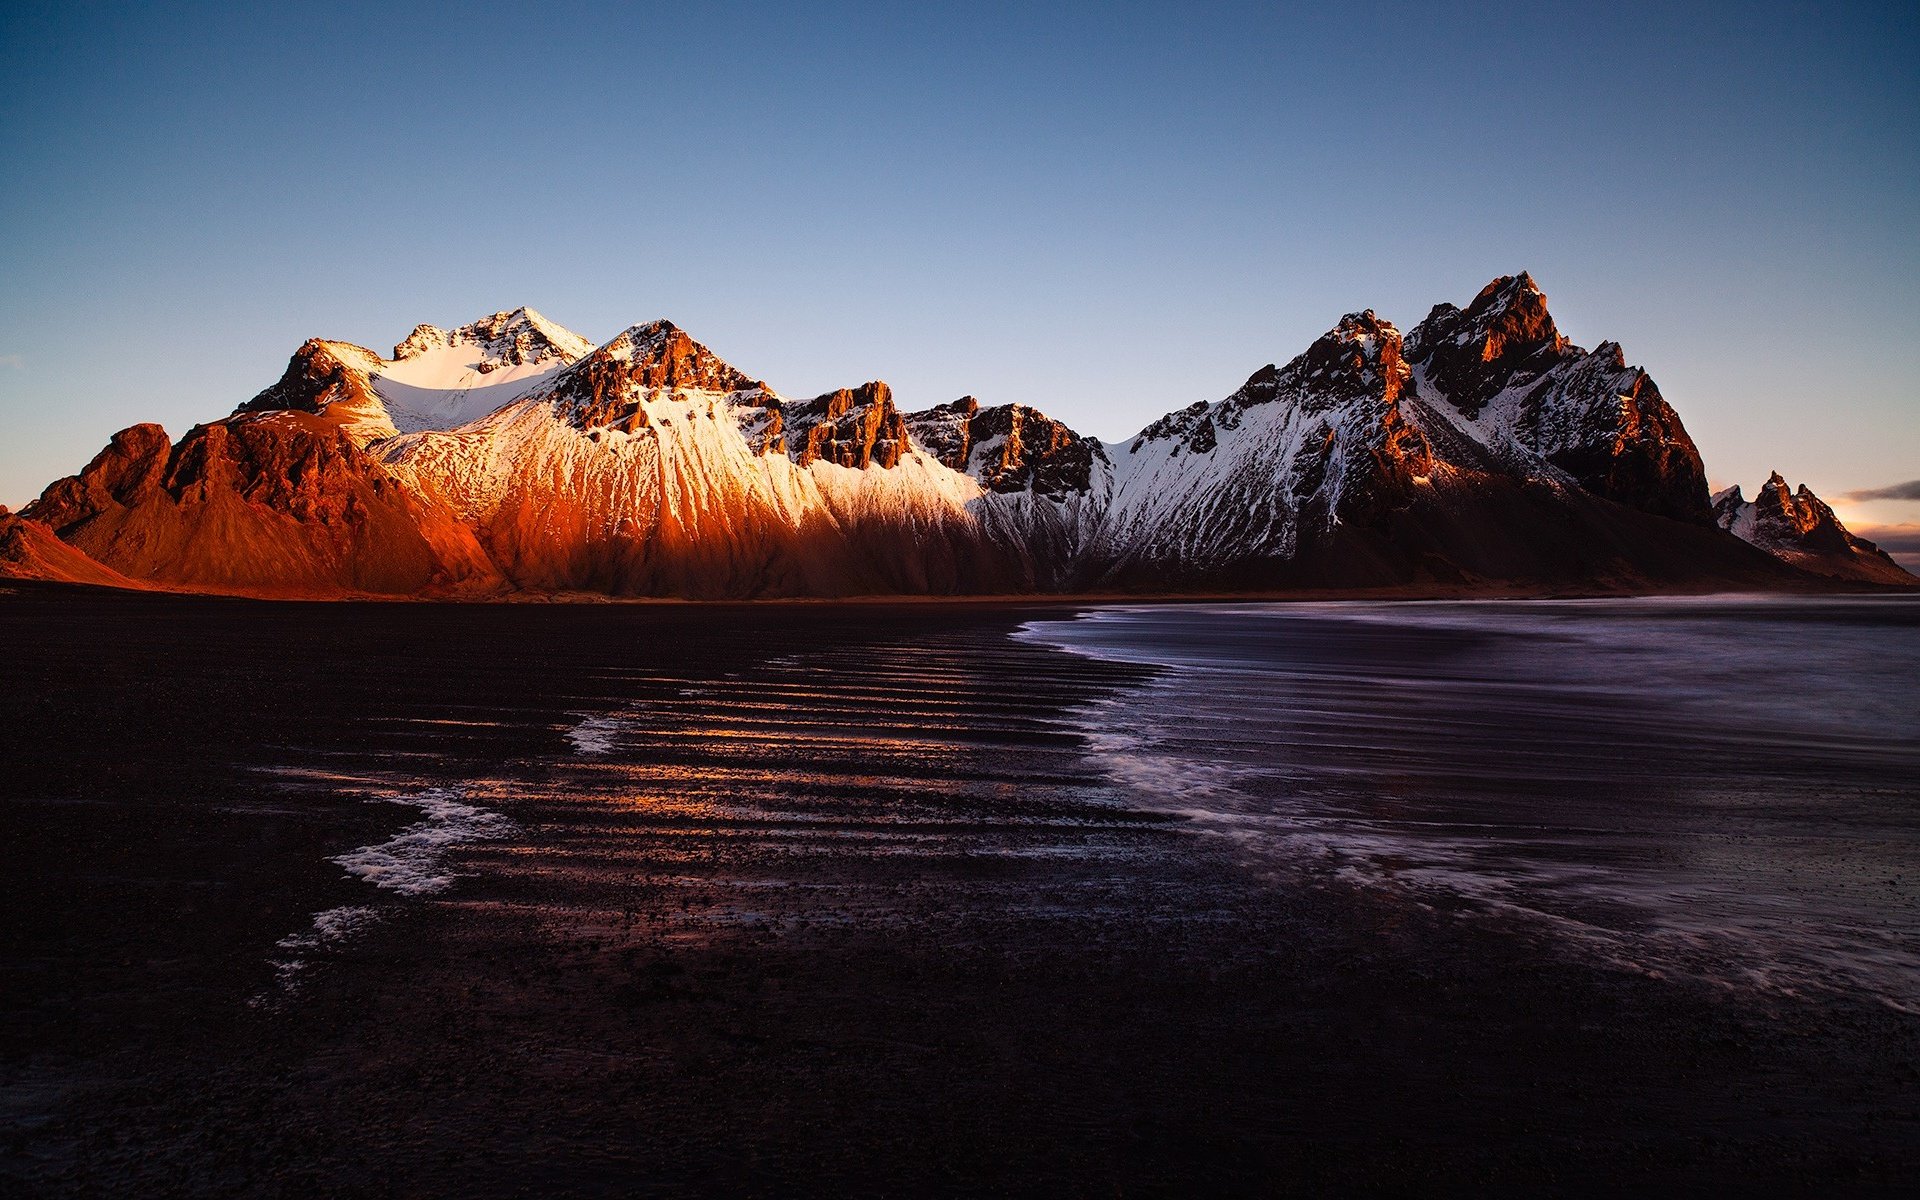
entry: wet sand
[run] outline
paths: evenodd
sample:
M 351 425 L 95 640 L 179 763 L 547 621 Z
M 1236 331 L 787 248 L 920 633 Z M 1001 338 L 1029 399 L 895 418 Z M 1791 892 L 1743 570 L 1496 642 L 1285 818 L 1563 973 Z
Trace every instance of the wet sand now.
M 270 603 L 23 587 L 0 595 L 0 865 L 8 916 L 0 953 L 0 1183 L 31 1194 L 463 1195 L 764 1193 L 1138 1194 L 1479 1188 L 1611 1192 L 1647 1185 L 1891 1192 L 1920 1166 L 1920 1020 L 1865 999 L 1742 994 L 1572 957 L 1536 929 L 1356 885 L 1309 862 L 1251 864 L 1227 843 L 1125 797 L 1090 754 L 1083 714 L 1158 677 L 1153 667 L 1096 661 L 1011 635 L 1059 605 L 474 606 Z M 448 797 L 501 823 L 400 862 L 418 878 L 457 874 L 442 892 L 384 889 L 331 860 L 448 822 L 393 798 Z M 343 937 L 316 936 L 315 914 L 370 909 Z

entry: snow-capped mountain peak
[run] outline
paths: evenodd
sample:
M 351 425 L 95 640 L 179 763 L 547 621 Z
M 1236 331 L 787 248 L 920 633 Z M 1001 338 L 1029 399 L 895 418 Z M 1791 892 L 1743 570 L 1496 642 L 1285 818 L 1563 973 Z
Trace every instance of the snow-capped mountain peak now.
M 369 561 L 416 572 L 420 586 L 719 595 L 1096 587 L 1379 586 L 1415 581 L 1689 579 L 1709 568 L 1723 579 L 1764 581 L 1777 567 L 1740 537 L 1800 565 L 1898 571 L 1842 530 L 1819 498 L 1775 476 L 1750 505 L 1736 489 L 1709 500 L 1699 453 L 1650 377 L 1610 341 L 1587 353 L 1560 335 L 1538 286 L 1524 273 L 1494 280 L 1464 307 L 1441 305 L 1406 336 L 1372 310 L 1348 313 L 1298 355 L 1257 369 L 1232 395 L 1175 409 L 1126 442 L 1106 446 L 1029 407 L 963 400 L 906 413 L 879 380 L 792 400 L 735 368 L 667 319 L 634 325 L 596 348 L 524 307 L 449 330 L 420 326 L 387 359 L 348 343 L 313 340 L 236 418 L 197 429 L 178 446 L 113 454 L 49 490 L 31 513 L 114 569 L 199 579 L 241 570 L 218 561 L 156 562 L 149 551 L 240 520 L 258 525 L 248 580 L 272 578 L 286 538 L 308 546 L 312 579 L 337 578 L 361 513 L 384 512 L 393 526 Z M 235 454 L 316 484 L 277 491 L 260 472 L 227 469 Z M 218 467 L 176 473 L 172 461 Z
M 669 320 L 661 319 L 629 327 L 558 374 L 544 392 L 578 429 L 611 426 L 634 415 L 643 402 L 656 394 L 699 393 L 720 396 L 765 389 L 764 385 L 740 372 Z
M 1711 521 L 1704 470 L 1696 446 L 1645 370 L 1629 366 L 1620 345 L 1608 341 L 1590 353 L 1568 341 L 1559 331 L 1536 284 L 1525 272 L 1493 280 L 1463 309 L 1442 303 L 1405 337 L 1405 354 L 1420 394 L 1457 416 L 1449 422 L 1516 467 L 1530 461 L 1603 497 L 1664 516 L 1701 524 Z
M 507 366 L 573 361 L 594 349 L 592 343 L 530 308 L 525 306 L 494 313 L 450 332 L 428 324 L 418 325 L 409 337 L 394 347 L 393 362 L 405 361 L 438 350 L 464 345 L 477 349 L 482 354 L 477 364 L 484 373 Z
M 1349 314 L 1272 377 L 1273 396 L 1293 395 L 1313 409 L 1321 410 L 1364 396 L 1379 396 L 1389 402 L 1397 399 L 1409 372 L 1402 358 L 1402 336 L 1396 327 L 1370 310 Z M 1257 403 L 1269 399 L 1243 389 L 1244 403 Z
M 1828 505 L 1804 483 L 1793 489 L 1779 472 L 1773 471 L 1749 503 L 1737 485 L 1724 489 L 1713 497 L 1714 521 L 1728 532 L 1814 574 L 1887 583 L 1908 583 L 1913 579 L 1872 542 L 1852 534 Z
M 297 350 L 281 380 L 238 408 L 237 412 L 292 410 L 316 414 L 346 430 L 363 445 L 402 433 L 451 428 L 476 420 L 540 385 L 593 348 L 592 343 L 530 309 L 524 307 L 498 312 L 451 331 L 423 323 L 395 347 L 392 360 L 350 343 L 313 339 Z
M 1460 411 L 1473 418 L 1500 391 L 1538 377 L 1580 351 L 1559 332 L 1548 309 L 1546 297 L 1527 273 L 1497 278 L 1481 290 L 1465 309 L 1440 303 L 1406 336 L 1407 359 L 1424 366 L 1425 375 Z

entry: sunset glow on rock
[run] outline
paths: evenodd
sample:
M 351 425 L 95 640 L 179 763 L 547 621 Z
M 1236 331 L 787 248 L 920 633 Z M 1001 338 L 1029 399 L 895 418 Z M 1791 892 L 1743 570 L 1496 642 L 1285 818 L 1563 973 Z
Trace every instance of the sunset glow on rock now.
M 386 358 L 340 342 L 308 341 L 277 384 L 173 447 L 153 425 L 126 430 L 82 475 L 58 482 L 24 512 L 110 572 L 161 584 L 263 594 L 473 597 L 531 592 L 715 598 L 1360 587 L 1426 592 L 1580 586 L 1805 586 L 1800 570 L 1899 583 L 1911 579 L 1888 559 L 1863 570 L 1715 529 L 1699 452 L 1651 379 L 1610 342 L 1589 354 L 1560 335 L 1530 275 L 1494 280 L 1464 310 L 1442 304 L 1406 338 L 1371 312 L 1351 315 L 1285 367 L 1264 367 L 1230 398 L 1174 411 L 1123 443 L 1103 444 L 1026 407 L 963 401 L 903 413 L 883 381 L 795 402 L 730 365 L 669 321 L 634 326 L 598 349 L 524 307 L 448 332 L 421 325 Z M 73 572 L 25 554 L 7 560 L 16 574 Z
M 1920 428 L 1908 346 L 1920 324 L 1920 6 L 1905 4 L 1125 4 L 629 3 L 0 3 L 0 1197 L 417 1200 L 1909 1196 L 1920 1171 Z

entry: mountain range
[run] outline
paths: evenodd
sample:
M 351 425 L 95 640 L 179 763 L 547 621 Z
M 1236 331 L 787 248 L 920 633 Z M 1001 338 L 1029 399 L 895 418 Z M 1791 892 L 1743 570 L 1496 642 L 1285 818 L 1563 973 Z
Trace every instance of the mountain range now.
M 1405 335 L 1370 311 L 1347 315 L 1290 362 L 1261 366 L 1230 397 L 1198 400 L 1119 442 L 1085 436 L 1029 406 L 960 399 L 908 412 L 878 380 L 800 400 L 736 369 L 668 320 L 634 326 L 598 346 L 522 307 L 450 331 L 422 324 L 385 356 L 346 342 L 312 340 L 299 347 L 278 382 L 175 442 L 156 424 L 124 429 L 78 474 L 56 481 L 18 515 L 0 512 L 0 573 L 99 584 L 274 595 L 485 598 L 514 595 L 748 597 L 1099 592 L 1648 590 L 1822 586 L 1822 580 L 1920 585 L 1810 493 L 1773 477 L 1752 503 L 1735 488 L 1710 497 L 1700 453 L 1652 378 L 1611 341 L 1586 351 L 1561 335 L 1535 282 L 1526 274 L 1494 279 L 1463 308 L 1441 303 Z

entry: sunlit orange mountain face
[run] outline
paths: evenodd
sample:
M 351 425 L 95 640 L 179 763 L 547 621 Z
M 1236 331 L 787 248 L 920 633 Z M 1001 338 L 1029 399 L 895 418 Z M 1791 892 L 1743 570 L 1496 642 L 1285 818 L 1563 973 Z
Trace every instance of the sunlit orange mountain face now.
M 962 399 L 904 412 L 885 382 L 869 382 L 812 398 L 792 398 L 734 367 L 667 320 L 637 325 L 598 347 L 523 307 L 451 331 L 420 325 L 386 356 L 343 342 L 304 343 L 276 383 L 174 443 L 157 424 L 124 429 L 78 474 L 56 481 L 18 515 L 0 515 L 0 573 L 75 582 L 271 595 L 484 598 L 531 594 L 739 598 L 805 596 L 1352 589 L 1450 593 L 1480 589 L 1648 590 L 1920 582 L 1845 529 L 1818 497 L 1775 480 L 1750 504 L 1735 490 L 1710 498 L 1700 453 L 1653 379 L 1611 341 L 1586 351 L 1561 336 L 1536 283 L 1526 273 L 1492 281 L 1464 308 L 1442 303 L 1406 335 L 1370 311 L 1348 315 L 1286 364 L 1262 366 L 1226 399 L 1199 398 L 1120 442 L 1085 436 L 1031 408 Z

